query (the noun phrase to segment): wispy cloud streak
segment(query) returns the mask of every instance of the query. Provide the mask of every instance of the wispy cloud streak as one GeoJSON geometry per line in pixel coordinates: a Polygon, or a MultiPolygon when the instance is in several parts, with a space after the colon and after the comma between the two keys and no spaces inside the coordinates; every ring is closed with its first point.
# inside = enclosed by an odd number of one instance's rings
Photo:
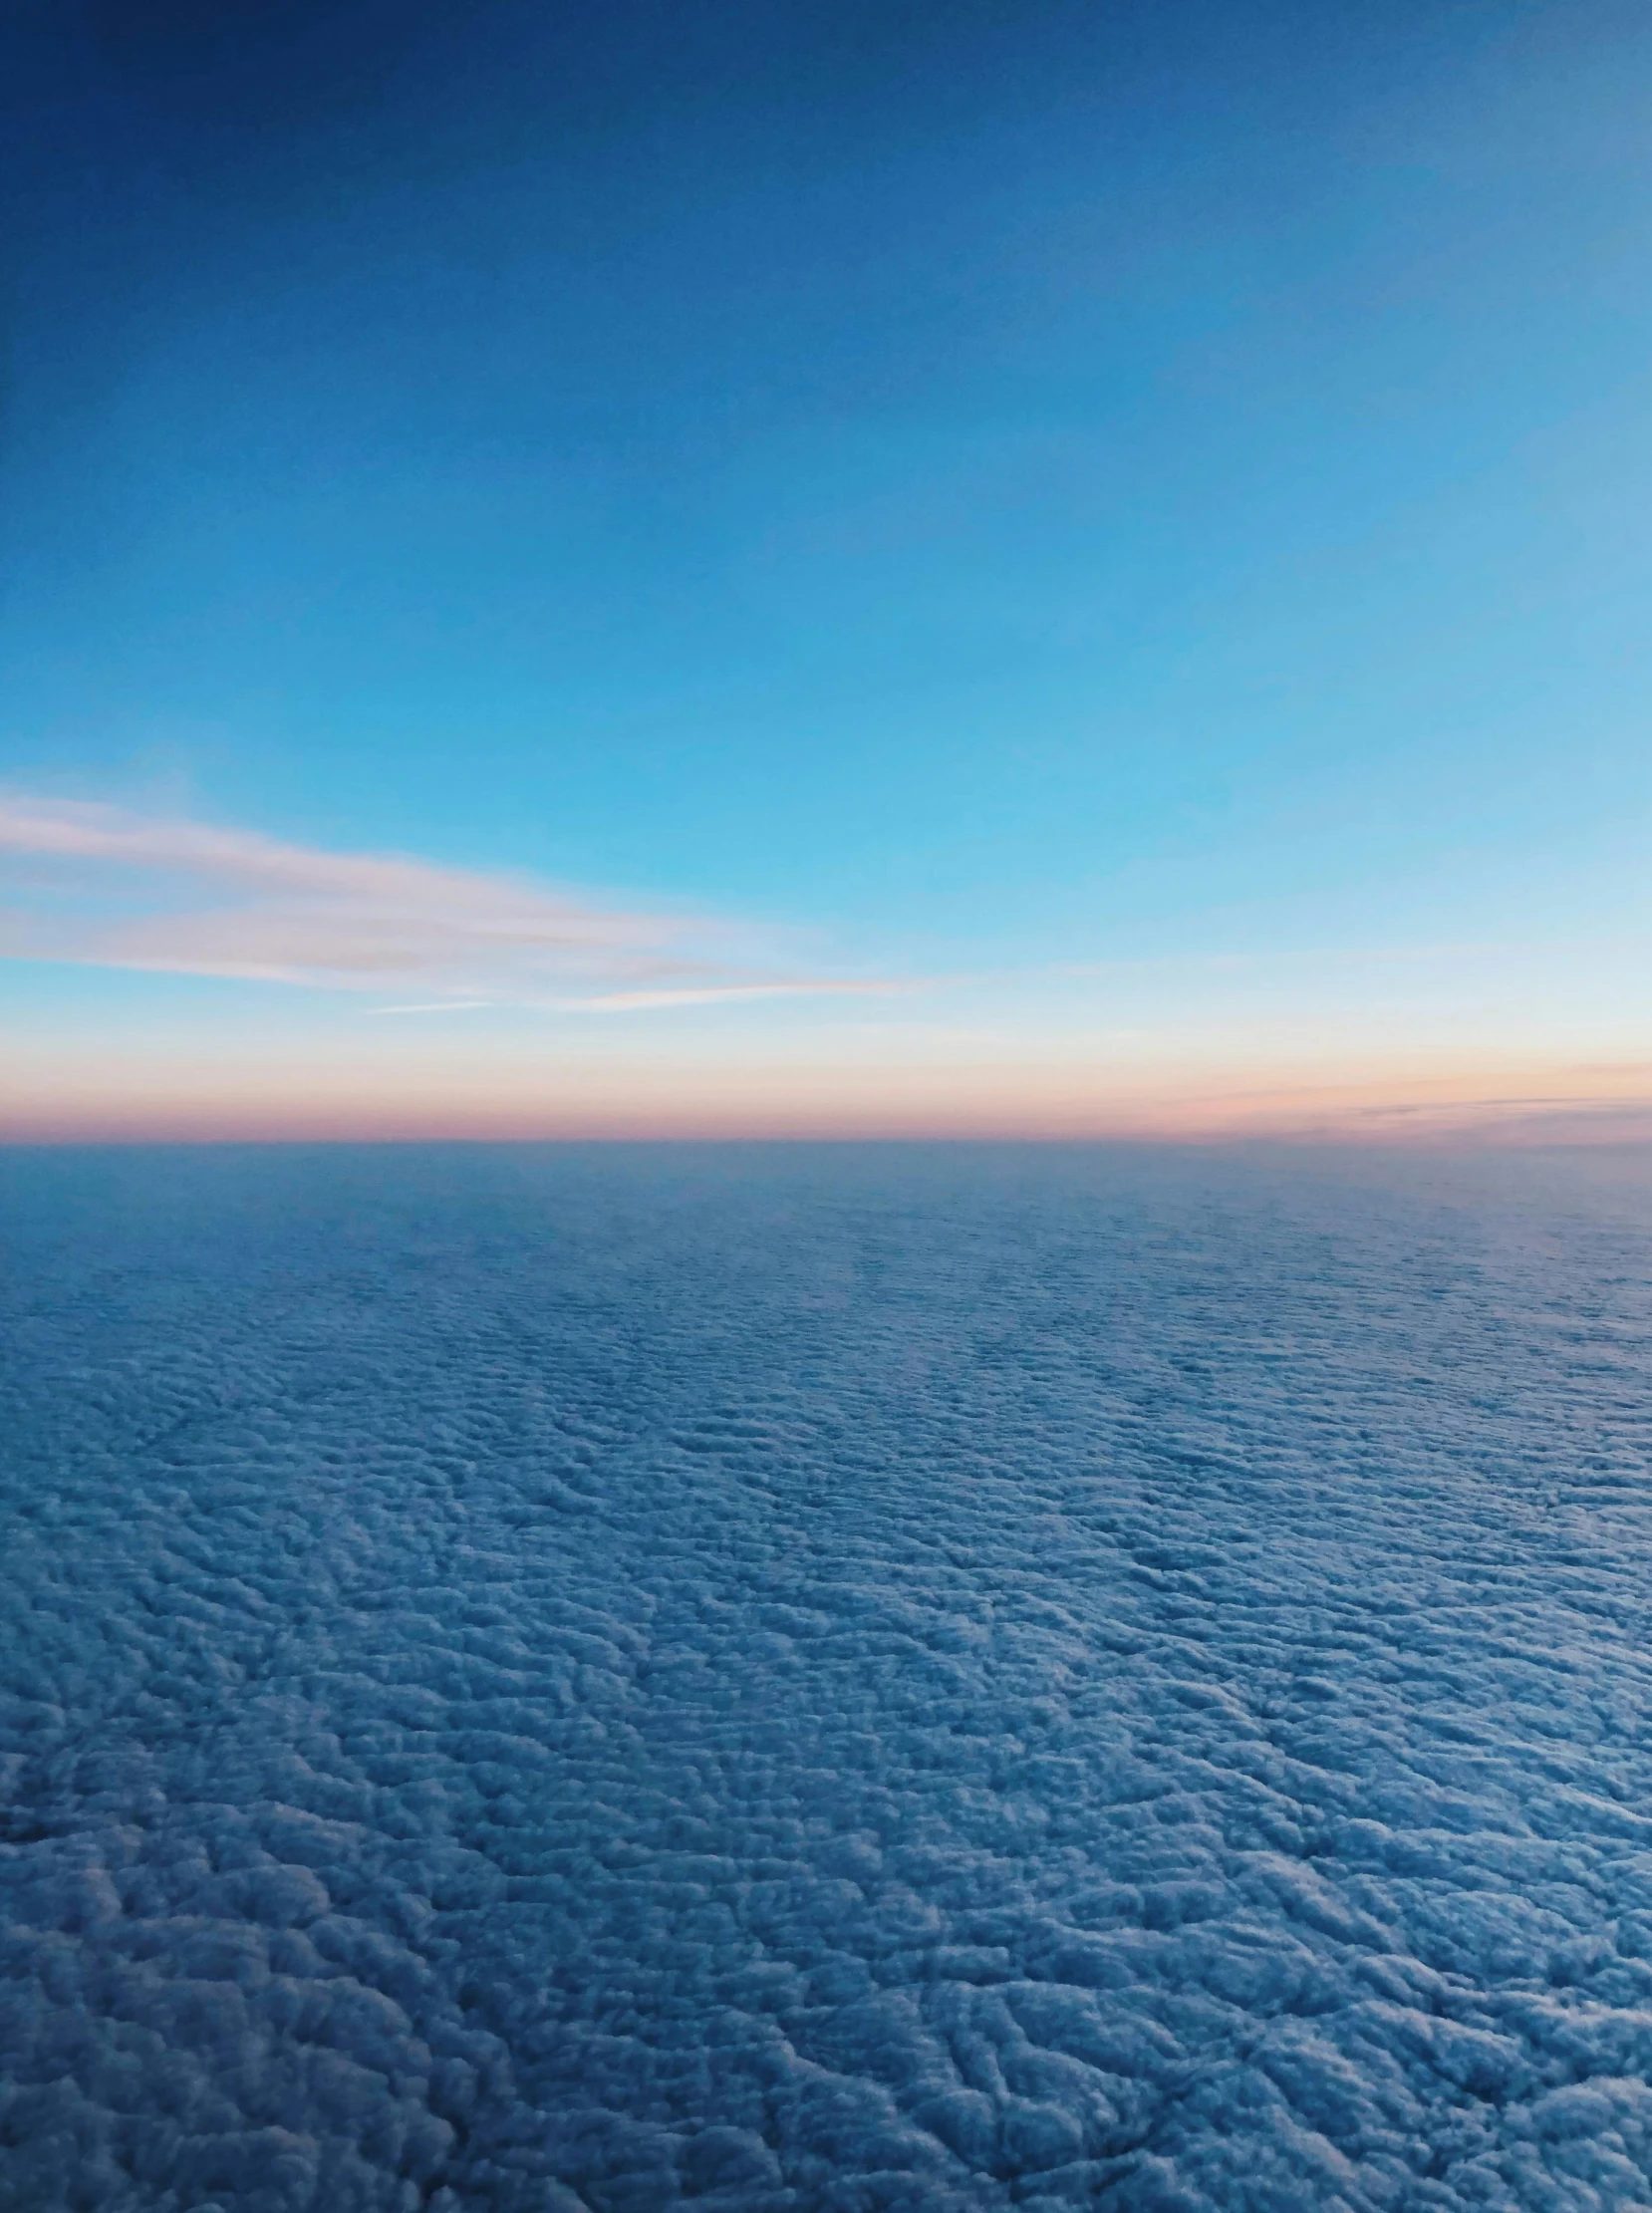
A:
{"type": "Polygon", "coordinates": [[[667,1007],[763,1000],[779,997],[866,996],[892,996],[914,986],[902,982],[852,979],[843,980],[800,978],[666,989],[622,991],[554,1002],[554,1010],[599,1013],[621,1013],[667,1007]]]}
{"type": "Polygon", "coordinates": [[[559,1009],[600,1011],[783,992],[879,987],[754,973],[732,929],[709,919],[631,911],[508,875],[451,868],[409,857],[334,852],[186,819],[149,817],[113,805],[0,794],[0,858],[8,864],[0,897],[0,956],[354,990],[414,983],[436,996],[384,1012],[422,1011],[510,999],[559,1009]]]}

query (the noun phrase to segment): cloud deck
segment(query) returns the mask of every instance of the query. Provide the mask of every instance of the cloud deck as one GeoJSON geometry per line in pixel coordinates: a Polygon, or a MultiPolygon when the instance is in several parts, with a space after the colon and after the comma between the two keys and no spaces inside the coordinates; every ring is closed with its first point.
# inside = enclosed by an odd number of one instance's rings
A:
{"type": "Polygon", "coordinates": [[[428,2207],[607,2213],[1119,2208],[1119,2213],[1601,2209],[1652,2204],[1652,1525],[1647,1497],[1652,1192],[1605,1167],[1267,1163],[1089,1151],[699,1151],[581,1154],[500,1149],[9,1155],[0,1172],[8,1248],[0,1843],[0,2205],[225,2213],[428,2207]]]}

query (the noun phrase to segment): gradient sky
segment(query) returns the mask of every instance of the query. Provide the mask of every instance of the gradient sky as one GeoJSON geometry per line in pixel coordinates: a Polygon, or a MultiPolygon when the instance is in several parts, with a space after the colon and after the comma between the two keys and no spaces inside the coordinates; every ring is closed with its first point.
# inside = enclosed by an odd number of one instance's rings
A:
{"type": "Polygon", "coordinates": [[[0,1135],[1435,1128],[1481,1122],[1552,1134],[1651,1128],[1652,18],[1643,6],[906,4],[520,5],[520,0],[21,0],[0,29],[10,359],[0,482],[0,1135]]]}

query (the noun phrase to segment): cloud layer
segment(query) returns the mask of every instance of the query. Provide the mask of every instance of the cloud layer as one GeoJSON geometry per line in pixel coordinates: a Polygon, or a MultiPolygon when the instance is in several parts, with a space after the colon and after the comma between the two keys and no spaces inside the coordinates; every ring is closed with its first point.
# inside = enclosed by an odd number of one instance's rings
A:
{"type": "Polygon", "coordinates": [[[468,1149],[64,1156],[0,1166],[0,2199],[113,2213],[1594,2213],[1652,2205],[1652,1663],[1645,1631],[1652,1525],[1645,1481],[1652,1188],[1623,1162],[1298,1161],[1095,1153],[576,1154],[468,1149]]]}
{"type": "Polygon", "coordinates": [[[444,867],[414,858],[332,852],[185,819],[151,817],[106,804],[15,795],[0,796],[0,854],[8,863],[0,908],[0,956],[354,990],[420,989],[415,1011],[482,996],[589,1005],[594,1011],[798,990],[854,991],[862,985],[755,972],[733,928],[706,918],[625,910],[509,875],[444,867]]]}

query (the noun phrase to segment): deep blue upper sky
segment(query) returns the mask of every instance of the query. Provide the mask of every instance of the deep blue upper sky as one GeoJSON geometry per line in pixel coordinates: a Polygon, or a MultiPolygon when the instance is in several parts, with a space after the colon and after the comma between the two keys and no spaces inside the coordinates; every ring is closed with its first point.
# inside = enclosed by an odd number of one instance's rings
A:
{"type": "Polygon", "coordinates": [[[1630,5],[1519,6],[633,5],[54,4],[8,17],[12,342],[0,675],[5,780],[29,790],[206,816],[305,844],[499,868],[811,934],[835,964],[893,970],[1537,938],[1581,945],[1645,920],[1649,259],[1652,22],[1630,5]]]}

